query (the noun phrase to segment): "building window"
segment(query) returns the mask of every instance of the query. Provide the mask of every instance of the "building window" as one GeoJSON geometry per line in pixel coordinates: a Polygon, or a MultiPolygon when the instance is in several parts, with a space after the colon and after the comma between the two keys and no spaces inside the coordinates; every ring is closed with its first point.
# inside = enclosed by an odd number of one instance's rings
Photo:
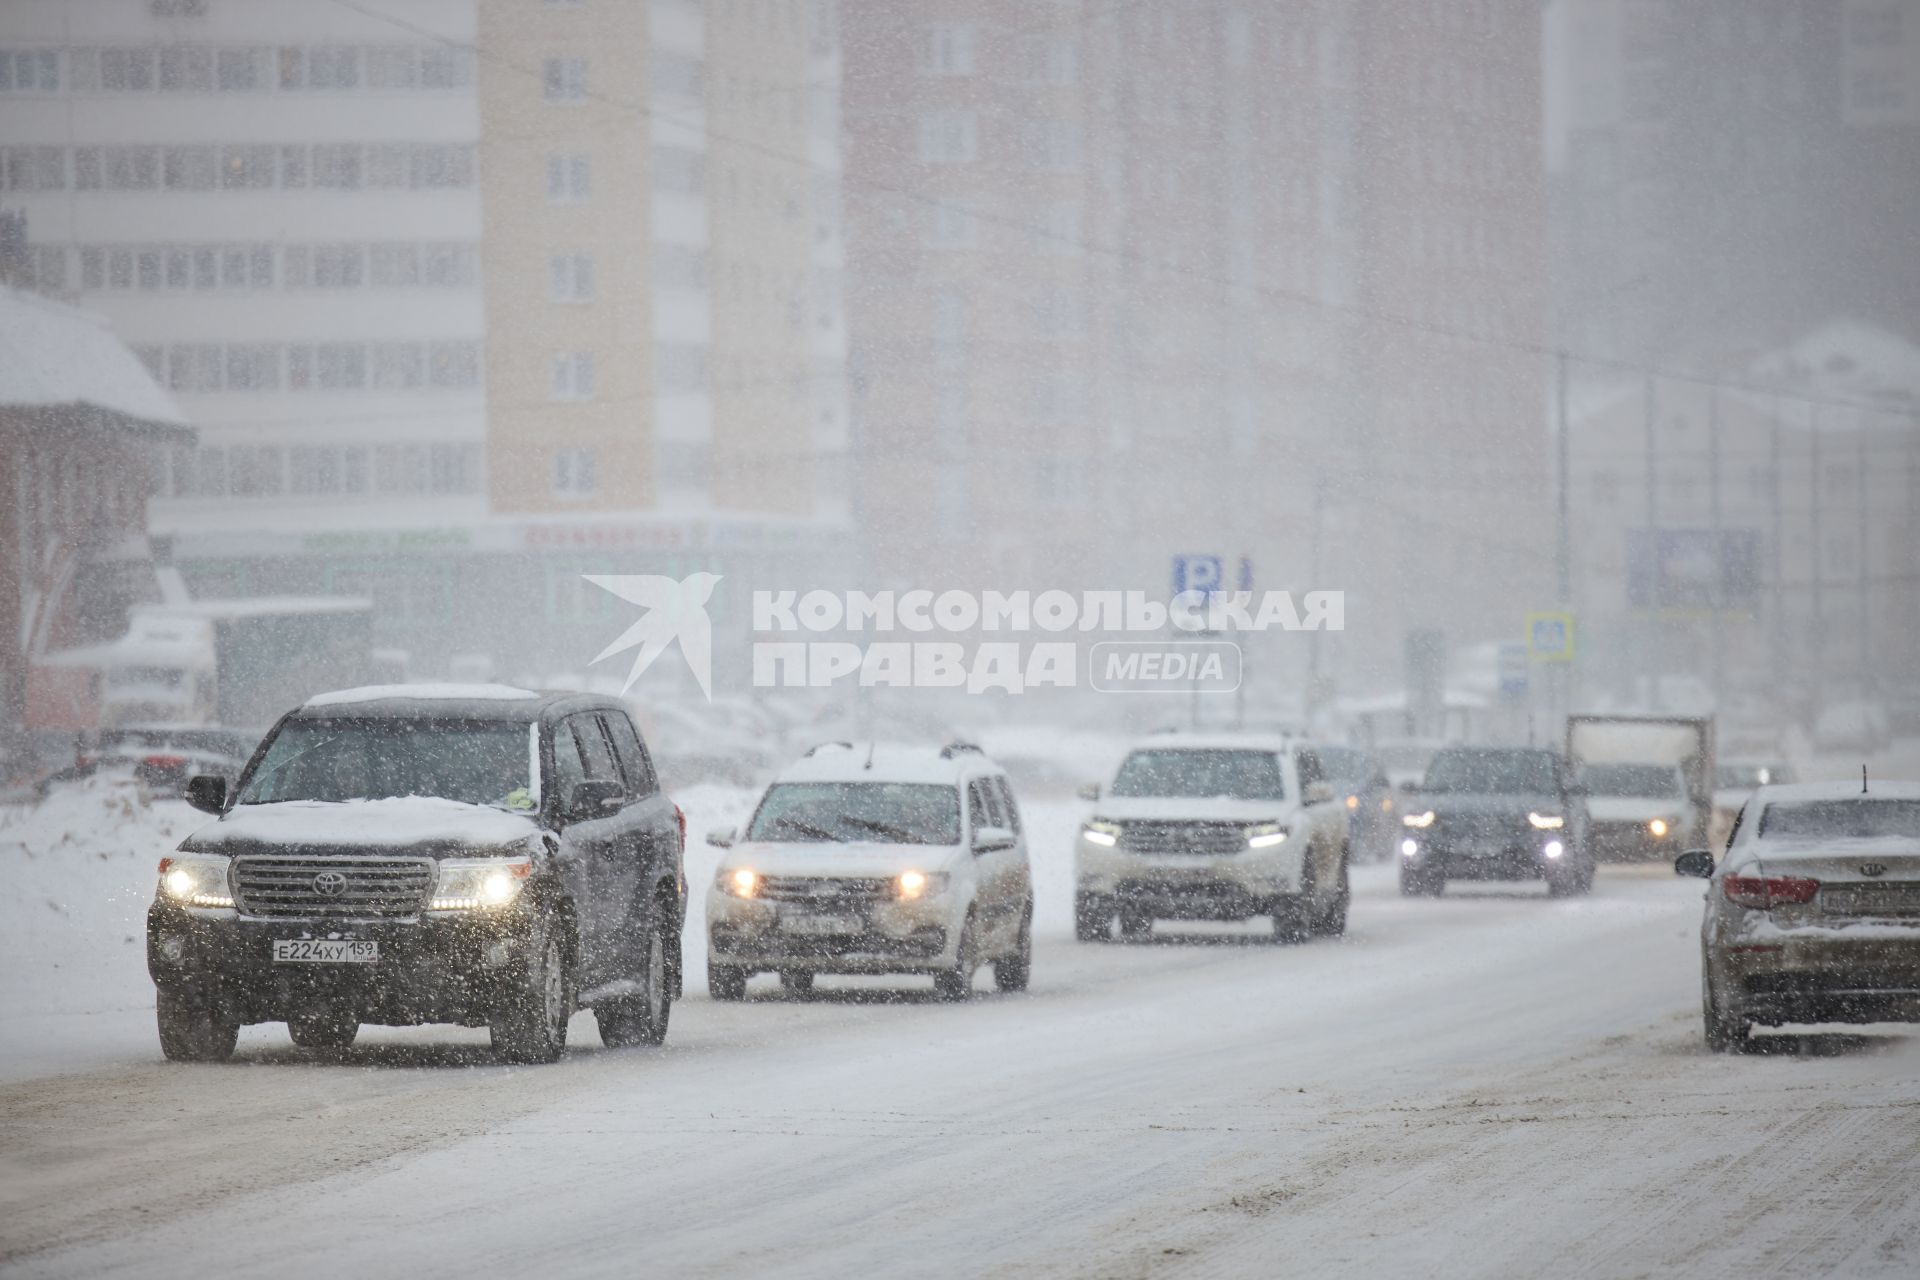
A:
{"type": "Polygon", "coordinates": [[[419,343],[373,343],[372,354],[372,383],[375,388],[393,390],[419,388],[426,381],[425,354],[419,343]]]}
{"type": "Polygon", "coordinates": [[[555,496],[566,498],[578,498],[590,495],[595,488],[594,457],[590,450],[579,448],[557,449],[553,455],[552,488],[555,496]]]}
{"type": "Polygon", "coordinates": [[[226,385],[231,390],[277,390],[280,385],[280,347],[267,344],[236,344],[226,347],[226,385]]]}
{"type": "Polygon", "coordinates": [[[58,50],[42,49],[38,50],[0,50],[0,92],[56,92],[60,87],[60,55],[58,50]]]}
{"type": "Polygon", "coordinates": [[[63,148],[55,146],[8,146],[0,149],[0,190],[15,191],[62,191],[66,185],[66,154],[63,148]]]}
{"type": "Polygon", "coordinates": [[[931,247],[943,249],[960,249],[973,247],[977,240],[977,220],[970,210],[945,203],[936,203],[928,209],[929,222],[928,243],[931,247]]]}
{"type": "Polygon", "coordinates": [[[312,186],[320,188],[343,189],[359,189],[362,183],[362,148],[356,144],[323,144],[312,147],[312,186]]]}
{"type": "Polygon", "coordinates": [[[1081,134],[1078,125],[1072,122],[1051,119],[1032,122],[1027,129],[1025,139],[1026,162],[1033,167],[1064,172],[1076,171],[1080,166],[1082,155],[1081,134]]]}
{"type": "Polygon", "coordinates": [[[479,354],[477,344],[472,342],[437,342],[428,344],[427,354],[429,381],[432,386],[441,388],[468,389],[479,386],[479,354]]]}
{"type": "Polygon", "coordinates": [[[1041,36],[1031,38],[1025,43],[1024,72],[1027,80],[1032,83],[1063,87],[1072,85],[1077,80],[1077,48],[1071,41],[1063,38],[1041,36]]]}
{"type": "Polygon", "coordinates": [[[591,255],[582,252],[552,255],[549,261],[550,298],[557,302],[588,302],[593,298],[593,272],[591,255]]]}
{"type": "Polygon", "coordinates": [[[919,68],[923,73],[933,75],[970,75],[974,73],[974,31],[972,25],[955,23],[934,23],[925,28],[919,54],[919,68]]]}
{"type": "Polygon", "coordinates": [[[590,400],[595,395],[595,377],[594,358],[592,352],[568,352],[554,358],[551,398],[555,400],[590,400]]]}
{"type": "Polygon", "coordinates": [[[587,63],[583,57],[547,58],[543,65],[544,96],[548,102],[561,103],[583,102],[587,94],[587,63]]]}
{"type": "Polygon", "coordinates": [[[367,384],[367,354],[365,345],[354,343],[322,343],[315,346],[315,364],[318,386],[324,390],[363,389],[367,384]]]}
{"type": "Polygon", "coordinates": [[[588,200],[591,189],[591,156],[586,153],[552,153],[547,158],[547,197],[550,203],[575,203],[588,200]]]}
{"type": "Polygon", "coordinates": [[[919,157],[923,162],[933,164],[967,163],[977,159],[977,128],[974,113],[966,111],[944,111],[924,114],[919,121],[919,157]]]}
{"type": "Polygon", "coordinates": [[[340,90],[357,88],[360,83],[360,49],[355,46],[316,46],[306,51],[306,87],[311,89],[340,90]]]}

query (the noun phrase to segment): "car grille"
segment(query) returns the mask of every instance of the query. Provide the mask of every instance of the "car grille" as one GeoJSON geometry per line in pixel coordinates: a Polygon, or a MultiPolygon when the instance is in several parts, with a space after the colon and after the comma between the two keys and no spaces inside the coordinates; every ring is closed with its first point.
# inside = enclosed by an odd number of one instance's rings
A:
{"type": "Polygon", "coordinates": [[[1825,886],[1820,893],[1819,903],[1822,914],[1842,916],[1873,917],[1920,917],[1920,882],[1884,882],[1825,886]]]}
{"type": "Polygon", "coordinates": [[[1443,837],[1450,842],[1466,844],[1494,844],[1503,845],[1526,835],[1530,829],[1524,818],[1518,819],[1507,817],[1442,817],[1436,822],[1432,837],[1443,837]]]}
{"type": "Polygon", "coordinates": [[[867,877],[783,876],[764,876],[756,896],[770,901],[805,902],[823,906],[891,900],[895,895],[892,878],[867,877]]]}
{"type": "Polygon", "coordinates": [[[244,856],[234,861],[232,877],[238,909],[251,916],[286,918],[356,918],[413,916],[423,909],[436,871],[432,860],[244,856]]]}
{"type": "Polygon", "coordinates": [[[1237,823],[1133,820],[1121,823],[1120,847],[1130,852],[1153,855],[1192,855],[1209,856],[1241,853],[1247,850],[1246,825],[1237,823]]]}

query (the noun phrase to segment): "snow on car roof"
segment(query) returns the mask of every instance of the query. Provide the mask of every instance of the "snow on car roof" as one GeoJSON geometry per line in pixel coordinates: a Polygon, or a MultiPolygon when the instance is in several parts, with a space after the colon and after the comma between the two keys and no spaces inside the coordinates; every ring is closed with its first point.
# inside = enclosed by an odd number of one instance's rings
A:
{"type": "Polygon", "coordinates": [[[982,752],[969,749],[943,755],[944,748],[894,744],[873,744],[869,769],[869,744],[822,744],[776,777],[777,782],[832,781],[864,781],[953,785],[968,775],[999,772],[999,766],[982,752]]]}
{"type": "Polygon", "coordinates": [[[537,692],[512,686],[492,684],[418,683],[368,686],[318,694],[308,699],[304,705],[308,707],[321,707],[397,699],[428,701],[517,701],[541,697],[537,692]]]}
{"type": "Polygon", "coordinates": [[[1920,782],[1903,780],[1876,781],[1869,775],[1867,791],[1863,797],[1859,777],[1843,781],[1782,784],[1761,787],[1755,792],[1754,800],[1764,804],[1788,802],[1860,799],[1920,799],[1920,782]]]}
{"type": "Polygon", "coordinates": [[[1300,740],[1291,740],[1278,734],[1219,732],[1200,733],[1168,732],[1149,735],[1130,744],[1129,753],[1142,750],[1220,750],[1224,749],[1261,750],[1283,753],[1295,745],[1306,745],[1300,740]]]}

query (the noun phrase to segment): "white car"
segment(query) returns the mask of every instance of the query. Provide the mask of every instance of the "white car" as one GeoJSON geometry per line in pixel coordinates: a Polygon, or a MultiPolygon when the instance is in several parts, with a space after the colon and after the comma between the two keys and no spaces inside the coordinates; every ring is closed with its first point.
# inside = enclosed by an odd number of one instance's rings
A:
{"type": "Polygon", "coordinates": [[[1586,789],[1591,838],[1597,856],[1630,859],[1658,856],[1703,838],[1705,833],[1695,831],[1693,811],[1684,775],[1677,766],[1660,763],[1589,763],[1582,767],[1580,780],[1586,789]]]}
{"type": "Polygon", "coordinates": [[[810,990],[816,974],[930,974],[943,999],[967,999],[978,967],[991,964],[996,987],[1004,991],[1025,990],[1030,975],[1033,905],[1031,872],[1021,816],[1003,771],[977,748],[961,743],[938,749],[832,743],[814,749],[771,782],[742,833],[721,829],[708,834],[709,843],[729,850],[707,895],[708,983],[714,1000],[739,1000],[753,974],[773,971],[790,993],[810,990]]]}
{"type": "Polygon", "coordinates": [[[1089,791],[1096,804],[1076,840],[1076,936],[1084,942],[1107,939],[1116,915],[1123,938],[1145,938],[1157,919],[1241,920],[1271,915],[1276,940],[1292,941],[1344,932],[1350,895],[1348,818],[1310,745],[1273,736],[1163,734],[1137,744],[1122,762],[1105,796],[1089,791]]]}

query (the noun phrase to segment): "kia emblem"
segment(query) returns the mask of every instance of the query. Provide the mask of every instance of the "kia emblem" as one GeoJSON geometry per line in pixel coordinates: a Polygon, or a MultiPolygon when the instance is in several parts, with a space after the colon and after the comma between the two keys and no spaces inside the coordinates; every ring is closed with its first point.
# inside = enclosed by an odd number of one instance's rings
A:
{"type": "Polygon", "coordinates": [[[335,899],[341,897],[346,890],[347,882],[344,873],[329,870],[321,872],[314,877],[313,886],[315,893],[324,898],[335,899]]]}
{"type": "Polygon", "coordinates": [[[1888,869],[1885,863],[1870,862],[1861,865],[1859,869],[1863,876],[1876,878],[1884,875],[1888,869]]]}

